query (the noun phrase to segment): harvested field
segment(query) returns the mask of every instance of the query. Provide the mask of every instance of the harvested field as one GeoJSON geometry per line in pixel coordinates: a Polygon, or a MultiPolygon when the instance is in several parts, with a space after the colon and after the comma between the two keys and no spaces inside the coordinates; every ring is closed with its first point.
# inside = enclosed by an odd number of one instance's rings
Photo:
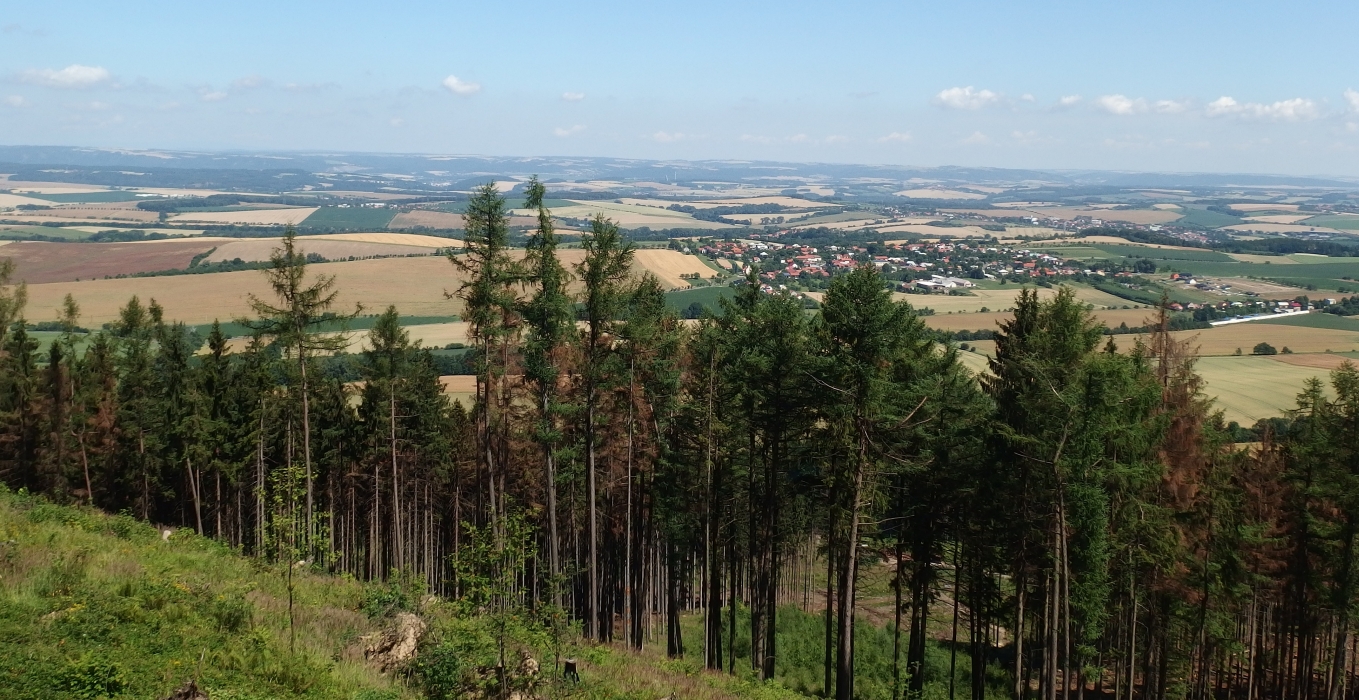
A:
{"type": "MultiPolygon", "coordinates": [[[[29,286],[28,318],[42,320],[55,318],[65,294],[70,292],[82,306],[82,323],[98,325],[117,318],[118,311],[133,294],[145,301],[154,297],[165,307],[166,320],[178,320],[192,324],[211,323],[214,319],[227,320],[248,314],[247,293],[271,299],[265,277],[259,270],[223,273],[34,284],[29,286]]],[[[459,303],[443,296],[457,288],[458,278],[449,262],[441,257],[430,256],[414,258],[392,258],[310,265],[308,273],[335,275],[339,293],[336,310],[351,310],[357,301],[373,312],[394,304],[405,315],[451,315],[459,313],[459,303]]],[[[710,271],[699,259],[673,250],[639,251],[635,272],[653,267],[665,286],[680,272],[710,271]]],[[[564,249],[558,252],[564,265],[571,266],[584,260],[583,249],[564,249]]],[[[688,287],[687,282],[673,286],[688,287]]]]}
{"type": "Polygon", "coordinates": [[[1089,207],[1035,207],[1029,209],[1013,208],[1003,211],[980,209],[949,209],[945,211],[992,217],[1007,216],[1026,216],[1037,217],[1041,219],[1049,217],[1070,220],[1080,217],[1086,217],[1110,221],[1116,221],[1137,224],[1163,224],[1180,219],[1182,215],[1180,211],[1148,209],[1119,210],[1089,207]]]}
{"type": "Polygon", "coordinates": [[[672,288],[687,288],[691,285],[688,280],[680,278],[681,274],[698,274],[703,277],[711,277],[712,269],[696,256],[684,254],[677,251],[662,249],[638,249],[635,254],[635,264],[653,273],[663,285],[672,288]]]}
{"type": "Polygon", "coordinates": [[[1329,353],[1319,354],[1292,354],[1271,356],[1272,360],[1294,366],[1321,369],[1329,371],[1338,368],[1346,362],[1357,364],[1355,360],[1347,356],[1329,353]]]}
{"type": "Polygon", "coordinates": [[[1249,292],[1257,294],[1266,299],[1291,299],[1299,295],[1300,289],[1265,281],[1242,278],[1214,278],[1218,282],[1231,285],[1235,292],[1249,292]]]}
{"type": "Polygon", "coordinates": [[[464,225],[464,218],[459,214],[425,210],[414,210],[412,211],[399,213],[389,222],[387,228],[394,230],[420,228],[451,230],[461,230],[464,225]]]}
{"type": "Polygon", "coordinates": [[[268,226],[272,225],[299,224],[316,211],[318,207],[292,207],[294,208],[245,211],[211,212],[193,212],[171,215],[169,220],[176,223],[208,223],[254,225],[268,226]]]}
{"type": "Polygon", "coordinates": [[[21,205],[51,206],[51,202],[41,199],[6,193],[0,193],[0,207],[15,207],[21,205]]]}
{"type": "MultiPolygon", "coordinates": [[[[171,236],[198,236],[204,233],[203,229],[160,228],[148,227],[139,227],[134,229],[149,234],[159,233],[171,236]]],[[[62,227],[61,230],[76,231],[87,233],[96,233],[106,231],[125,231],[130,229],[122,227],[115,229],[105,226],[78,225],[62,227]]]]}
{"type": "Polygon", "coordinates": [[[1280,350],[1287,347],[1297,353],[1323,353],[1329,350],[1339,352],[1359,350],[1359,332],[1346,330],[1287,326],[1269,323],[1241,323],[1201,330],[1181,331],[1171,334],[1180,339],[1193,338],[1193,344],[1199,346],[1199,354],[1205,356],[1231,355],[1238,349],[1248,356],[1256,344],[1266,342],[1280,350]]]}
{"type": "Polygon", "coordinates": [[[590,219],[600,215],[612,220],[621,227],[630,228],[645,226],[655,229],[662,228],[689,228],[716,229],[733,228],[729,225],[716,222],[700,221],[685,213],[640,206],[620,204],[609,202],[579,202],[573,206],[556,208],[552,212],[555,217],[590,219]]]}
{"type": "Polygon", "coordinates": [[[56,206],[51,209],[26,211],[18,218],[68,221],[81,221],[100,220],[154,223],[158,221],[158,213],[135,209],[135,203],[129,202],[132,206],[124,206],[118,203],[87,205],[56,206]]]}
{"type": "MultiPolygon", "coordinates": [[[[356,241],[332,240],[320,237],[304,236],[298,238],[298,248],[305,253],[314,253],[329,260],[344,260],[350,257],[365,258],[384,256],[429,255],[434,249],[424,246],[394,245],[356,241]]],[[[279,244],[276,239],[247,239],[232,241],[221,245],[207,257],[206,262],[221,262],[238,258],[247,262],[268,260],[272,252],[279,244]]]]}
{"type": "Polygon", "coordinates": [[[1271,211],[1297,211],[1300,205],[1294,204],[1249,203],[1229,204],[1229,208],[1239,211],[1246,212],[1271,211]]]}
{"type": "MultiPolygon", "coordinates": [[[[955,296],[943,294],[917,294],[895,293],[894,297],[898,300],[906,300],[914,307],[927,307],[935,310],[937,314],[977,313],[984,307],[994,311],[1006,310],[1013,306],[1016,298],[1022,288],[1017,285],[1006,289],[970,289],[971,296],[955,296]]],[[[1096,308],[1111,307],[1117,309],[1131,302],[1090,287],[1074,286],[1077,298],[1086,303],[1093,304],[1096,308]]],[[[1035,289],[1040,299],[1050,299],[1056,295],[1056,289],[1037,287],[1035,289]]]]}
{"type": "Polygon", "coordinates": [[[443,386],[443,393],[449,397],[450,401],[461,402],[465,408],[471,408],[476,391],[476,377],[472,375],[447,375],[440,377],[440,381],[443,386]]]}
{"type": "Polygon", "coordinates": [[[16,269],[15,278],[33,285],[56,282],[72,282],[77,279],[88,280],[123,274],[186,268],[194,257],[211,249],[214,244],[213,240],[192,239],[123,243],[82,243],[16,242],[4,247],[0,254],[15,261],[16,269]]]}

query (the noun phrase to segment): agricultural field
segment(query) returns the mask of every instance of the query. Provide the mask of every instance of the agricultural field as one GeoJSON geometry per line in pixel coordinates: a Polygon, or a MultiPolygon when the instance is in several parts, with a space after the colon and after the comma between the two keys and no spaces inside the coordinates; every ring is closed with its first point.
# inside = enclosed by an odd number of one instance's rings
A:
{"type": "MultiPolygon", "coordinates": [[[[264,276],[259,270],[205,274],[30,284],[27,317],[32,321],[55,320],[65,294],[71,293],[82,307],[82,323],[97,325],[117,319],[118,310],[135,294],[145,303],[153,297],[165,308],[165,318],[195,325],[236,318],[249,313],[248,294],[266,298],[271,295],[264,276]]],[[[359,303],[372,313],[394,304],[402,314],[434,316],[458,314],[458,303],[445,298],[445,291],[455,291],[459,278],[450,263],[442,257],[428,256],[411,258],[388,258],[317,264],[309,268],[313,273],[334,274],[338,291],[337,311],[351,310],[359,303]]],[[[666,288],[683,288],[689,285],[677,275],[693,272],[707,273],[711,271],[700,259],[673,250],[638,250],[635,272],[651,270],[666,288]]],[[[580,249],[564,249],[559,252],[563,263],[570,266],[582,261],[585,252],[580,249]]]]}
{"type": "Polygon", "coordinates": [[[219,212],[189,212],[170,215],[167,220],[172,223],[211,224],[231,225],[278,226],[290,224],[299,225],[318,210],[314,207],[289,207],[272,209],[223,211],[219,212]]]}
{"type": "Polygon", "coordinates": [[[396,210],[385,208],[323,206],[314,210],[310,215],[296,223],[313,228],[380,230],[387,228],[397,214],[396,210]]]}
{"type": "Polygon", "coordinates": [[[458,230],[462,229],[464,225],[464,219],[460,214],[418,209],[399,213],[388,222],[386,227],[394,230],[423,228],[427,229],[458,230]]]}
{"type": "MultiPolygon", "coordinates": [[[[436,249],[429,246],[402,245],[354,240],[337,240],[320,236],[303,236],[298,238],[298,249],[305,253],[314,253],[328,260],[344,260],[348,258],[362,258],[386,256],[429,255],[436,249]]],[[[204,261],[210,263],[240,259],[247,262],[268,260],[278,244],[275,239],[236,239],[219,244],[204,261]]]]}
{"type": "MultiPolygon", "coordinates": [[[[914,308],[928,308],[934,310],[936,315],[979,313],[983,308],[993,311],[1003,311],[1011,309],[1018,294],[1024,287],[1015,285],[994,289],[975,288],[968,290],[968,295],[894,293],[895,299],[909,302],[914,308]]],[[[1070,285],[1076,293],[1078,299],[1099,309],[1111,308],[1116,309],[1131,305],[1129,301],[1084,285],[1070,285]]],[[[1040,299],[1048,299],[1056,296],[1057,290],[1053,288],[1033,287],[1040,299]]]]}
{"type": "Polygon", "coordinates": [[[1347,214],[1314,216],[1306,219],[1300,222],[1308,226],[1325,227],[1350,231],[1359,230],[1359,215],[1347,214]]]}
{"type": "Polygon", "coordinates": [[[123,274],[187,268],[194,257],[207,252],[224,241],[231,243],[235,239],[207,238],[198,237],[185,240],[163,240],[121,243],[97,243],[11,242],[0,249],[0,256],[11,258],[16,266],[14,279],[24,281],[32,285],[95,279],[123,274]]]}

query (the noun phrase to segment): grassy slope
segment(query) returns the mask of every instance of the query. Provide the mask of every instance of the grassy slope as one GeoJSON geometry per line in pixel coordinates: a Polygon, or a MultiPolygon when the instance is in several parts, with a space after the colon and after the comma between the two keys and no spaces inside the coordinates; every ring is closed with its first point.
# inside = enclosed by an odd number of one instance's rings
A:
{"type": "MultiPolygon", "coordinates": [[[[161,698],[195,674],[213,700],[300,698],[359,700],[412,700],[423,697],[416,674],[409,686],[381,675],[362,660],[359,637],[383,626],[360,611],[376,589],[348,579],[296,570],[296,651],[290,653],[285,569],[239,555],[223,545],[181,529],[164,541],[156,528],[127,516],[110,516],[89,508],[63,507],[0,487],[0,696],[8,700],[87,698],[161,698]]],[[[559,650],[563,657],[580,659],[582,683],[565,686],[553,681],[551,644],[543,629],[518,620],[511,624],[510,649],[526,649],[543,663],[544,679],[538,694],[556,699],[657,698],[669,696],[697,700],[795,700],[801,696],[784,685],[757,681],[748,666],[748,618],[739,617],[735,676],[702,671],[701,620],[692,614],[683,618],[689,653],[684,659],[665,659],[663,639],[653,639],[639,655],[615,647],[584,645],[570,632],[559,650]]],[[[420,611],[431,625],[420,658],[434,664],[441,648],[456,652],[456,669],[483,667],[494,660],[493,625],[484,618],[463,616],[456,603],[431,602],[420,611]]],[[[780,617],[781,681],[809,690],[820,676],[820,617],[789,609],[780,617]]],[[[861,686],[868,697],[881,698],[885,654],[891,654],[882,626],[860,624],[861,686]]],[[[931,667],[939,669],[937,649],[931,667]]]]}
{"type": "Polygon", "coordinates": [[[93,510],[55,506],[35,498],[4,491],[0,493],[0,696],[8,699],[96,697],[103,691],[114,698],[160,698],[201,668],[199,677],[215,700],[250,700],[281,697],[380,699],[403,697],[383,678],[361,663],[354,652],[355,639],[375,626],[357,611],[362,589],[356,582],[297,571],[297,652],[289,651],[286,583],[280,568],[236,555],[222,545],[181,529],[165,542],[155,528],[126,516],[108,516],[93,510]]]}

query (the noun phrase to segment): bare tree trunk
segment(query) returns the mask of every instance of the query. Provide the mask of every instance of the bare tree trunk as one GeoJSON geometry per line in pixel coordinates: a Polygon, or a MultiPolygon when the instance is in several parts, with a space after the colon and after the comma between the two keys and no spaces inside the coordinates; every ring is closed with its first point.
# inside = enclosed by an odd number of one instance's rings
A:
{"type": "Polygon", "coordinates": [[[839,604],[837,629],[839,634],[837,656],[836,700],[852,700],[854,675],[853,660],[853,595],[857,580],[857,548],[859,535],[861,499],[867,464],[866,426],[861,425],[856,426],[860,433],[860,443],[856,457],[849,501],[850,505],[849,520],[844,546],[845,558],[840,576],[839,604]]]}

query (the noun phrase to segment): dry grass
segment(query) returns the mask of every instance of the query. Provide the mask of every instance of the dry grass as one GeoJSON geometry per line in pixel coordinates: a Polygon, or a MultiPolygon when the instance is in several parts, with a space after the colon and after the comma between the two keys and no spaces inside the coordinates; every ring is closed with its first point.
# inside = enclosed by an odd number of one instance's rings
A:
{"type": "Polygon", "coordinates": [[[250,225],[274,225],[299,224],[318,209],[317,207],[295,207],[283,209],[272,209],[244,211],[206,212],[194,212],[171,215],[169,220],[176,223],[192,222],[197,223],[237,224],[250,225]]]}

